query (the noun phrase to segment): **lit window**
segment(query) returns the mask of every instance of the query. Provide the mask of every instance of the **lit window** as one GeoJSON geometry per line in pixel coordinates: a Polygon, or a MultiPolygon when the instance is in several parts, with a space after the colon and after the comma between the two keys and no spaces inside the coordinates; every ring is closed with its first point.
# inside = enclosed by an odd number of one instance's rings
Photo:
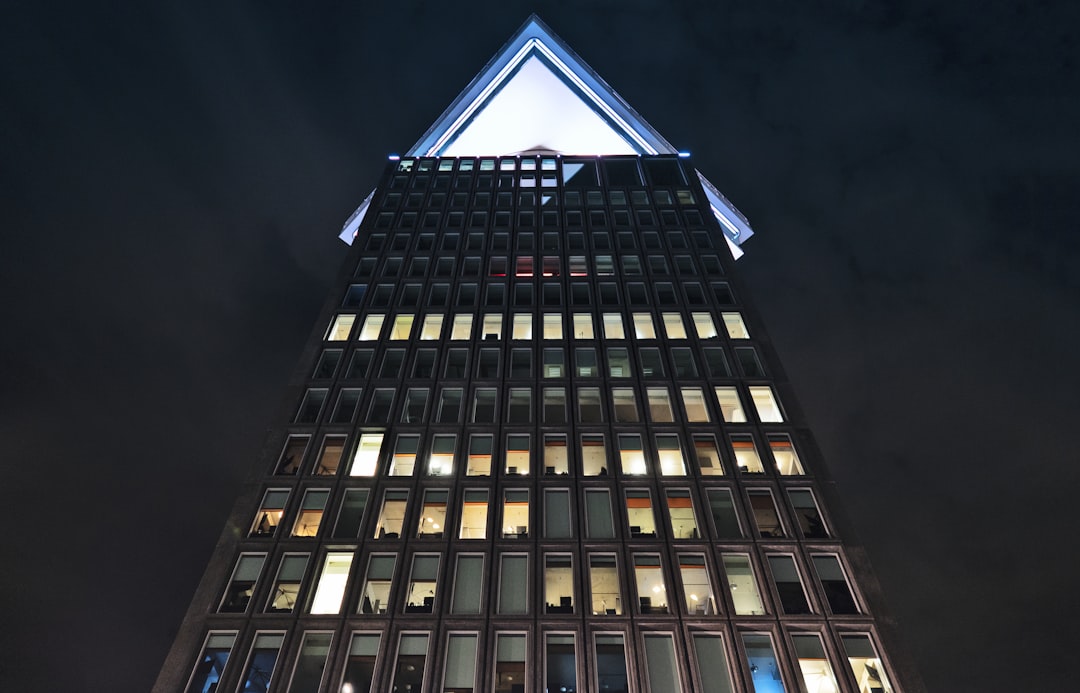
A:
{"type": "Polygon", "coordinates": [[[203,693],[216,689],[236,639],[236,632],[229,633],[211,632],[207,638],[202,651],[197,661],[186,692],[191,693],[203,693]]]}
{"type": "Polygon", "coordinates": [[[587,476],[605,475],[608,473],[607,466],[607,455],[604,434],[582,434],[581,439],[581,461],[583,474],[587,476]]]}
{"type": "Polygon", "coordinates": [[[389,471],[389,476],[412,476],[414,471],[421,438],[417,435],[399,435],[397,439],[391,460],[389,471]]]}
{"type": "Polygon", "coordinates": [[[618,438],[621,470],[624,475],[642,475],[648,473],[640,434],[620,434],[618,438]]]}
{"type": "Polygon", "coordinates": [[[724,472],[719,450],[715,437],[703,434],[698,434],[693,437],[695,453],[697,458],[700,473],[704,476],[723,475],[724,472]]]}
{"type": "Polygon", "coordinates": [[[340,612],[353,556],[353,552],[331,552],[326,555],[323,567],[317,582],[310,612],[312,614],[336,614],[340,612]]]}
{"type": "Polygon", "coordinates": [[[348,339],[356,318],[355,314],[342,314],[336,316],[327,333],[325,339],[328,341],[344,341],[348,339]]]}
{"type": "Polygon", "coordinates": [[[411,315],[397,315],[392,326],[389,337],[390,340],[408,340],[411,334],[413,322],[415,316],[411,315]]]}
{"type": "Polygon", "coordinates": [[[282,559],[270,596],[266,611],[272,613],[290,613],[294,611],[298,602],[302,581],[309,558],[308,554],[286,554],[282,559]]]}
{"type": "Polygon", "coordinates": [[[517,313],[513,316],[512,339],[519,340],[528,340],[532,339],[532,315],[528,313],[517,313]]]}
{"type": "Polygon", "coordinates": [[[441,338],[444,316],[440,314],[430,314],[425,317],[420,334],[420,340],[437,340],[441,338]]]}
{"type": "Polygon", "coordinates": [[[690,492],[685,489],[666,489],[665,493],[671,525],[672,535],[675,539],[698,539],[700,534],[690,492]]]}
{"type": "Polygon", "coordinates": [[[555,313],[545,313],[543,316],[543,338],[547,340],[560,340],[563,338],[562,329],[562,318],[561,314],[555,313]]]}
{"type": "Polygon", "coordinates": [[[656,537],[656,530],[655,517],[653,511],[650,491],[646,489],[627,489],[626,494],[626,502],[629,530],[632,538],[656,537]]]}
{"type": "Polygon", "coordinates": [[[659,387],[651,387],[646,389],[650,416],[653,422],[674,422],[674,416],[671,401],[670,393],[667,388],[659,387]]]}
{"type": "Polygon", "coordinates": [[[459,534],[459,539],[487,539],[488,508],[488,491],[481,489],[471,489],[464,492],[459,534]]]}
{"type": "Polygon", "coordinates": [[[412,568],[409,581],[406,599],[405,613],[433,613],[436,593],[440,557],[436,555],[417,554],[413,557],[412,568]]]}
{"type": "MultiPolygon", "coordinates": [[[[634,563],[635,583],[638,597],[640,612],[644,614],[661,614],[668,613],[668,600],[666,584],[663,574],[660,555],[652,554],[634,554],[634,563]]],[[[663,688],[656,690],[675,690],[663,688]]]]}
{"type": "Polygon", "coordinates": [[[545,434],[543,454],[544,470],[546,475],[560,474],[567,474],[568,468],[567,439],[565,435],[551,434],[545,434]]]}
{"type": "Polygon", "coordinates": [[[809,691],[839,690],[839,685],[824,651],[820,637],[815,634],[794,634],[792,638],[804,683],[809,691]]]}
{"type": "Polygon", "coordinates": [[[471,476],[489,476],[491,471],[493,444],[493,437],[489,434],[475,434],[470,439],[470,444],[467,462],[466,475],[471,476]]]}
{"type": "Polygon", "coordinates": [[[516,554],[505,554],[501,556],[499,590],[496,613],[501,615],[514,614],[528,614],[528,589],[527,556],[516,554]]]}
{"type": "Polygon", "coordinates": [[[767,423],[774,423],[783,422],[784,419],[777,401],[771,387],[767,386],[749,386],[749,391],[760,421],[767,423]]]}
{"type": "Polygon", "coordinates": [[[471,338],[473,316],[469,314],[456,314],[453,321],[450,340],[467,340],[471,338]]]}
{"type": "Polygon", "coordinates": [[[329,495],[328,490],[308,490],[304,495],[301,506],[293,527],[292,536],[297,537],[315,537],[320,527],[329,495]]]}
{"type": "Polygon", "coordinates": [[[627,422],[639,422],[640,418],[639,411],[637,407],[635,394],[633,388],[612,388],[612,396],[614,405],[615,419],[616,423],[627,422]]]}
{"type": "Polygon", "coordinates": [[[753,691],[777,691],[781,693],[785,690],[779,674],[779,664],[777,660],[770,635],[766,634],[759,634],[743,633],[742,638],[751,677],[753,691]]]}
{"type": "Polygon", "coordinates": [[[750,337],[742,318],[741,314],[737,312],[722,312],[722,319],[730,339],[749,339],[750,337]]]}
{"type": "Polygon", "coordinates": [[[575,634],[554,634],[548,633],[546,637],[544,681],[544,691],[578,691],[576,670],[577,672],[575,634]]]}
{"type": "Polygon", "coordinates": [[[568,554],[549,554],[545,556],[544,587],[545,613],[550,614],[574,614],[573,596],[574,594],[572,556],[568,554]]]}
{"type": "Polygon", "coordinates": [[[444,490],[432,490],[428,489],[424,494],[420,520],[418,521],[417,538],[425,537],[442,538],[445,530],[445,522],[447,509],[448,491],[444,490]]]}
{"type": "Polygon", "coordinates": [[[656,339],[655,330],[651,314],[647,313],[633,313],[633,320],[636,339],[656,339]]]}
{"type": "Polygon", "coordinates": [[[591,555],[589,561],[589,572],[591,611],[593,615],[622,615],[623,607],[620,584],[615,555],[611,554],[591,555]]]}
{"type": "Polygon", "coordinates": [[[323,678],[332,640],[332,633],[324,632],[306,632],[304,636],[296,662],[292,678],[289,685],[290,690],[302,690],[315,691],[319,690],[323,678]]]}
{"type": "Polygon", "coordinates": [[[710,418],[702,389],[697,387],[684,387],[680,390],[688,422],[696,423],[701,422],[709,422],[710,418]]]}
{"type": "Polygon", "coordinates": [[[706,312],[693,312],[692,319],[699,339],[709,339],[718,337],[718,331],[711,315],[706,312]]]}
{"type": "Polygon", "coordinates": [[[509,475],[528,474],[530,469],[531,445],[531,436],[527,434],[509,434],[507,438],[507,443],[505,459],[506,464],[505,473],[509,475]]]}
{"type": "Polygon", "coordinates": [[[606,339],[624,339],[625,337],[622,315],[618,313],[603,313],[603,319],[604,335],[606,339]]]}
{"type": "Polygon", "coordinates": [[[378,656],[381,635],[376,633],[361,633],[353,635],[348,654],[341,690],[357,693],[370,693],[372,683],[374,679],[375,664],[378,656]]]}
{"type": "Polygon", "coordinates": [[[741,473],[751,473],[755,474],[764,473],[764,468],[752,437],[748,435],[731,435],[731,444],[737,467],[741,473]]]}
{"type": "Polygon", "coordinates": [[[797,614],[807,614],[811,612],[803,586],[793,557],[789,555],[769,555],[767,559],[783,612],[788,615],[797,614]]]}
{"type": "Polygon", "coordinates": [[[765,613],[749,556],[745,554],[724,554],[722,561],[730,590],[730,594],[736,615],[761,615],[765,613]]]}
{"type": "Polygon", "coordinates": [[[728,423],[739,423],[748,421],[737,391],[734,386],[721,386],[715,388],[715,392],[722,414],[724,421],[728,423]]]}
{"type": "Polygon", "coordinates": [[[229,583],[219,607],[219,612],[232,613],[242,613],[246,611],[266,558],[266,554],[242,554],[238,559],[229,583]]]}
{"type": "Polygon", "coordinates": [[[685,462],[678,434],[656,434],[657,456],[662,476],[686,476],[685,462]]]}
{"type": "Polygon", "coordinates": [[[529,527],[529,499],[527,490],[505,490],[504,497],[502,525],[502,532],[503,538],[523,539],[528,537],[529,527]]]}
{"type": "Polygon", "coordinates": [[[586,313],[574,313],[573,317],[574,339],[594,339],[594,334],[592,316],[586,313]]]}
{"type": "Polygon", "coordinates": [[[482,340],[496,340],[501,339],[502,319],[502,314],[497,314],[489,313],[484,315],[482,326],[482,340]]]}
{"type": "Polygon", "coordinates": [[[389,599],[393,579],[396,561],[396,555],[372,555],[369,559],[362,590],[358,612],[364,614],[387,614],[389,599]]]}
{"type": "Polygon", "coordinates": [[[378,340],[385,319],[385,315],[374,314],[376,315],[369,315],[365,320],[358,336],[359,341],[373,341],[378,340]]]}
{"type": "Polygon", "coordinates": [[[289,494],[288,489],[270,489],[265,493],[259,510],[256,514],[255,519],[248,535],[255,537],[266,537],[273,536],[280,522],[289,494]]]}
{"type": "Polygon", "coordinates": [[[284,634],[276,633],[260,633],[256,634],[252,647],[248,668],[240,687],[241,691],[255,691],[260,692],[269,690],[276,668],[276,664],[284,638],[284,634]]]}
{"type": "Polygon", "coordinates": [[[350,470],[350,476],[374,476],[384,436],[382,433],[363,433],[360,437],[350,470]]]}
{"type": "Polygon", "coordinates": [[[425,677],[426,662],[429,636],[425,634],[408,633],[401,635],[390,691],[421,691],[425,677]]]}
{"type": "Polygon", "coordinates": [[[768,435],[769,447],[778,471],[782,475],[801,475],[805,474],[793,444],[789,436],[782,434],[768,435]]]}
{"type": "Polygon", "coordinates": [[[687,336],[682,317],[679,313],[671,312],[666,312],[662,314],[662,319],[665,331],[668,339],[686,339],[687,336]]]}
{"type": "Polygon", "coordinates": [[[515,273],[517,277],[532,277],[534,274],[534,260],[532,256],[520,256],[516,258],[516,264],[515,273]]]}
{"type": "Polygon", "coordinates": [[[833,614],[856,614],[860,613],[853,594],[838,557],[834,555],[814,555],[812,560],[827,601],[833,614]]]}
{"type": "Polygon", "coordinates": [[[384,494],[382,506],[375,526],[374,535],[376,539],[398,539],[402,530],[408,495],[408,490],[386,490],[384,494]]]}
{"type": "Polygon", "coordinates": [[[686,604],[687,612],[692,615],[714,615],[719,613],[709,577],[706,562],[704,555],[693,555],[681,554],[678,558],[681,578],[686,604]]]}
{"type": "Polygon", "coordinates": [[[894,689],[891,685],[886,675],[881,661],[869,636],[864,634],[844,634],[841,638],[844,650],[858,686],[858,693],[894,693],[894,689]]]}
{"type": "Polygon", "coordinates": [[[432,476],[445,476],[453,473],[457,437],[453,434],[438,434],[434,436],[428,466],[428,474],[432,476]]]}

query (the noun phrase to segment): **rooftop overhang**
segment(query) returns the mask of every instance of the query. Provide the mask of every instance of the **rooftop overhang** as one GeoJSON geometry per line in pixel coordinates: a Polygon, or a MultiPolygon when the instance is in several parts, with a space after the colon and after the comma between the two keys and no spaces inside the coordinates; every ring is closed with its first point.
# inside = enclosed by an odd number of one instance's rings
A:
{"type": "MultiPolygon", "coordinates": [[[[411,157],[504,156],[539,151],[581,156],[675,154],[679,153],[537,17],[533,14],[406,154],[411,157]]],[[[742,254],[738,246],[754,233],[744,216],[706,179],[698,172],[711,206],[736,257],[742,254]]],[[[371,202],[370,194],[346,223],[340,237],[350,244],[371,202]]]]}

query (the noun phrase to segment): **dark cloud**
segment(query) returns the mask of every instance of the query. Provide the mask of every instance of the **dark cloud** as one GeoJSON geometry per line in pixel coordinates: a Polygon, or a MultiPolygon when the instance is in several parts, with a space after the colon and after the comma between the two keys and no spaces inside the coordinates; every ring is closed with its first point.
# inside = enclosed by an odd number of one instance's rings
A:
{"type": "Polygon", "coordinates": [[[375,183],[386,153],[408,149],[533,8],[668,139],[693,151],[698,166],[748,215],[758,232],[739,267],[767,326],[902,632],[931,690],[1016,690],[1038,685],[1068,689],[1075,617],[1072,494],[1078,475],[1071,430],[1077,411],[1078,273],[1078,88],[1075,2],[863,2],[681,3],[596,1],[507,8],[501,3],[322,3],[169,3],[158,6],[13,4],[0,24],[0,180],[2,205],[0,399],[4,474],[0,494],[10,525],[1,546],[0,688],[145,691],[154,678],[242,479],[281,403],[279,398],[344,253],[336,230],[375,183]]]}

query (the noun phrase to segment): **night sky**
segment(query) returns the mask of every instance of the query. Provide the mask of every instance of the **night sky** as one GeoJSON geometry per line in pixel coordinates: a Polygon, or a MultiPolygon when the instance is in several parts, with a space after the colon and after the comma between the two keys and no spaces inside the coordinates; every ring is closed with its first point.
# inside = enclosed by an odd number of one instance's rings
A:
{"type": "Polygon", "coordinates": [[[1075,690],[1080,600],[1076,598],[1080,403],[1080,3],[979,0],[718,2],[415,3],[276,2],[71,4],[11,0],[0,9],[0,442],[0,513],[0,690],[145,692],[151,687],[242,481],[285,405],[281,395],[347,249],[336,237],[341,225],[376,183],[388,153],[407,150],[534,9],[673,145],[693,152],[695,163],[749,218],[756,232],[738,266],[778,351],[913,657],[933,691],[1075,690]]]}

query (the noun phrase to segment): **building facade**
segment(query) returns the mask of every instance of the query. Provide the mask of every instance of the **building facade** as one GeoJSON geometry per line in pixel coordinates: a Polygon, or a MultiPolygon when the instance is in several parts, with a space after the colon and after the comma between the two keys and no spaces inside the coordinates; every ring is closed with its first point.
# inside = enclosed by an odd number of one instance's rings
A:
{"type": "Polygon", "coordinates": [[[288,412],[272,434],[211,562],[155,688],[160,691],[370,691],[536,693],[547,691],[803,691],[900,692],[901,673],[882,646],[884,625],[869,604],[861,554],[847,545],[825,505],[821,462],[766,336],[734,274],[736,246],[750,234],[747,222],[669,145],[630,111],[596,116],[622,142],[599,152],[559,149],[538,129],[495,156],[479,138],[499,111],[498,96],[529,86],[529,60],[535,59],[588,107],[589,80],[607,88],[536,19],[531,19],[409,155],[390,160],[377,189],[345,227],[352,249],[288,398],[288,412]],[[637,145],[611,122],[620,117],[645,141],[637,145]],[[499,89],[482,93],[493,72],[506,71],[499,89]]]}

